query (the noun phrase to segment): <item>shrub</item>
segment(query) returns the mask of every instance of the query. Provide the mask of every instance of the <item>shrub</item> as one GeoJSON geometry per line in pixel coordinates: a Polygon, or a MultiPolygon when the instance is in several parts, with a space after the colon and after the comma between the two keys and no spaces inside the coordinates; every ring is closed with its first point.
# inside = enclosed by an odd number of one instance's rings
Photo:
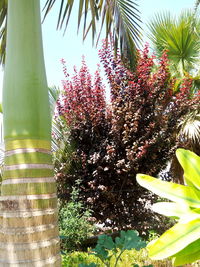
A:
{"type": "MultiPolygon", "coordinates": [[[[156,261],[151,261],[148,257],[148,253],[146,249],[142,249],[138,251],[134,250],[128,250],[123,253],[120,262],[118,262],[118,267],[122,267],[126,266],[128,267],[133,265],[134,263],[139,265],[140,267],[146,265],[151,265],[151,264],[155,267],[172,267],[172,264],[170,260],[156,261]]],[[[91,251],[87,252],[73,252],[62,256],[62,266],[65,267],[76,267],[80,264],[86,264],[88,265],[94,263],[99,267],[105,267],[105,265],[96,256],[92,255],[91,251]]],[[[112,266],[114,266],[114,260],[116,259],[111,259],[112,266]]],[[[197,267],[196,264],[195,267],[197,267]]]]}
{"type": "Polygon", "coordinates": [[[101,81],[99,70],[95,73],[94,83],[84,61],[80,73],[76,70],[71,82],[65,68],[66,79],[63,83],[64,87],[64,92],[58,104],[58,112],[70,127],[69,142],[75,144],[75,150],[73,154],[73,175],[62,170],[63,161],[56,165],[56,170],[59,190],[59,198],[68,198],[68,192],[63,185],[67,184],[69,189],[74,183],[75,179],[82,178],[80,195],[81,199],[91,207],[97,220],[114,229],[121,229],[134,228],[143,233],[157,225],[162,228],[165,224],[158,224],[160,217],[154,218],[149,208],[156,197],[138,185],[135,177],[138,172],[144,172],[150,175],[157,175],[170,158],[179,144],[176,137],[176,130],[180,120],[187,112],[195,109],[199,102],[198,98],[189,94],[192,83],[189,77],[182,81],[179,92],[173,93],[174,79],[171,79],[168,67],[168,62],[166,52],[155,64],[155,57],[149,55],[148,47],[138,53],[138,63],[136,71],[132,72],[124,67],[120,60],[120,56],[115,56],[111,47],[104,45],[100,53],[100,57],[111,88],[111,105],[106,104],[104,88],[101,81]]]}
{"type": "MultiPolygon", "coordinates": [[[[129,250],[134,249],[138,251],[146,246],[146,244],[139,236],[137,231],[129,230],[127,232],[123,231],[120,232],[120,236],[116,237],[114,241],[113,240],[110,236],[106,235],[100,235],[96,246],[93,250],[95,256],[101,260],[105,266],[109,267],[113,266],[116,267],[121,260],[122,259],[122,255],[125,251],[129,250]]],[[[79,267],[88,267],[91,265],[80,264],[79,267]]],[[[94,267],[99,265],[97,265],[95,263],[94,267]]],[[[136,267],[138,267],[138,265],[133,265],[136,267]]],[[[148,266],[151,267],[153,266],[148,266]]]]}
{"type": "Polygon", "coordinates": [[[82,202],[78,200],[79,192],[79,188],[78,188],[80,181],[76,181],[76,187],[72,187],[71,197],[69,202],[65,204],[63,203],[61,204],[59,212],[59,227],[62,243],[62,249],[69,251],[75,250],[81,247],[82,244],[84,240],[91,236],[94,231],[94,227],[93,224],[88,220],[91,218],[92,212],[90,209],[85,208],[82,202]]]}

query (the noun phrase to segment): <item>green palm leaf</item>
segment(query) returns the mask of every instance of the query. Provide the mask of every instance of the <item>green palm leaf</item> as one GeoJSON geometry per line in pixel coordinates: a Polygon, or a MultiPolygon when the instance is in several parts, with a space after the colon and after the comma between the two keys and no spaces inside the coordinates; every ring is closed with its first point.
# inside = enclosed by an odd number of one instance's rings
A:
{"type": "MultiPolygon", "coordinates": [[[[89,31],[92,30],[92,37],[93,43],[97,36],[97,44],[100,37],[102,29],[105,27],[106,33],[106,37],[110,37],[112,41],[113,39],[116,52],[118,47],[120,47],[122,59],[126,59],[131,67],[136,63],[136,48],[140,41],[140,19],[139,12],[137,8],[136,0],[87,0],[79,0],[79,7],[78,12],[77,29],[79,30],[82,20],[83,22],[83,39],[85,39],[89,31]],[[97,22],[100,22],[100,29],[98,30],[97,22]]],[[[44,20],[47,15],[54,6],[56,2],[60,3],[57,26],[58,29],[64,28],[64,31],[66,31],[75,1],[73,0],[62,0],[58,1],[54,0],[46,0],[44,8],[44,20]]],[[[7,0],[1,0],[0,3],[0,63],[3,63],[5,59],[6,33],[7,0]]]]}
{"type": "Polygon", "coordinates": [[[4,64],[5,62],[5,55],[6,39],[6,33],[7,17],[7,0],[1,0],[0,3],[0,64],[4,64]]]}
{"type": "Polygon", "coordinates": [[[196,12],[200,3],[200,0],[196,0],[194,7],[195,12],[196,12]]]}
{"type": "MultiPolygon", "coordinates": [[[[114,42],[116,51],[119,45],[123,59],[128,59],[130,65],[133,66],[135,62],[136,51],[136,47],[140,41],[140,23],[139,10],[138,12],[136,1],[130,0],[99,0],[101,1],[93,0],[79,0],[78,23],[78,30],[80,27],[81,22],[83,18],[83,39],[85,39],[89,31],[92,30],[92,38],[94,43],[95,36],[97,39],[97,44],[100,37],[102,31],[105,25],[106,35],[107,39],[109,35],[114,42]],[[99,30],[97,34],[97,25],[100,20],[101,17],[101,24],[99,30]]],[[[64,28],[66,30],[74,3],[74,0],[62,0],[60,3],[60,9],[58,19],[57,28],[64,28]]],[[[44,8],[45,12],[44,19],[55,4],[56,0],[47,0],[44,8]]]]}
{"type": "Polygon", "coordinates": [[[200,115],[199,110],[195,110],[197,111],[190,112],[184,117],[182,121],[181,120],[178,126],[179,127],[179,131],[178,135],[180,139],[183,138],[191,143],[195,144],[199,144],[200,140],[200,115]]]}
{"type": "Polygon", "coordinates": [[[177,18],[173,16],[169,13],[163,13],[156,15],[152,21],[151,20],[148,26],[149,30],[149,37],[153,44],[154,48],[159,56],[162,54],[163,50],[167,50],[170,62],[170,68],[174,75],[184,76],[186,72],[190,72],[198,61],[199,57],[200,47],[199,32],[200,26],[200,22],[199,17],[195,16],[192,11],[188,10],[181,13],[181,15],[177,18]]]}

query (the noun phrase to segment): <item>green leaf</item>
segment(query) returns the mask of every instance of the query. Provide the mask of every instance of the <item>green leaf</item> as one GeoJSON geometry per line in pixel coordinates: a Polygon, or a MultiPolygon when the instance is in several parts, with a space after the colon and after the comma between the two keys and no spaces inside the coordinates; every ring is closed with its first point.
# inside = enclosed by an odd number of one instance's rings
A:
{"type": "Polygon", "coordinates": [[[200,214],[199,214],[195,212],[191,209],[190,209],[188,205],[183,204],[183,205],[172,202],[158,202],[152,206],[152,210],[155,212],[159,213],[166,216],[172,217],[176,217],[180,218],[185,216],[187,213],[187,217],[191,212],[191,215],[196,215],[200,216],[200,214]]]}
{"type": "Polygon", "coordinates": [[[78,267],[97,267],[97,264],[93,263],[88,264],[82,263],[84,264],[79,264],[78,267]]]}
{"type": "Polygon", "coordinates": [[[200,167],[199,169],[200,163],[200,157],[198,156],[194,153],[188,150],[180,149],[179,148],[176,152],[176,155],[180,163],[184,170],[184,177],[188,185],[196,187],[199,191],[200,189],[200,167]]]}
{"type": "Polygon", "coordinates": [[[126,231],[121,231],[120,233],[120,237],[116,237],[115,239],[116,247],[122,250],[129,250],[133,249],[140,250],[142,248],[146,247],[146,242],[142,241],[137,231],[130,230],[126,231]]]}
{"type": "Polygon", "coordinates": [[[200,206],[200,192],[194,188],[191,187],[173,183],[171,182],[165,182],[147,175],[141,174],[137,174],[136,178],[138,183],[142,186],[150,190],[156,194],[162,197],[167,198],[172,201],[191,206],[191,207],[195,207],[199,208],[200,206]]]}
{"type": "Polygon", "coordinates": [[[67,239],[67,237],[62,235],[59,236],[61,240],[67,239]]]}
{"type": "Polygon", "coordinates": [[[200,218],[199,218],[186,223],[178,223],[167,231],[159,238],[154,242],[149,244],[147,247],[149,251],[149,254],[150,258],[157,260],[163,259],[172,256],[180,251],[190,244],[190,243],[195,241],[200,238],[200,218]]]}
{"type": "MultiPolygon", "coordinates": [[[[116,52],[119,46],[123,60],[126,60],[127,64],[127,60],[130,66],[136,66],[136,47],[140,44],[141,40],[141,26],[140,13],[137,7],[137,1],[131,0],[117,0],[113,1],[103,0],[99,1],[93,0],[80,0],[79,3],[77,27],[79,31],[81,25],[81,21],[83,21],[83,41],[91,29],[93,43],[96,36],[96,32],[98,23],[100,23],[100,29],[97,35],[97,44],[100,37],[102,30],[105,30],[105,36],[106,38],[110,37],[111,41],[113,41],[116,52]]],[[[75,1],[73,0],[64,0],[60,1],[54,0],[46,0],[45,5],[43,9],[45,12],[43,21],[47,15],[52,9],[55,3],[59,2],[60,6],[59,10],[57,28],[64,28],[64,32],[65,31],[71,16],[75,1]]]]}
{"type": "Polygon", "coordinates": [[[96,247],[92,250],[96,253],[94,255],[98,257],[103,261],[104,260],[108,260],[112,257],[108,255],[110,254],[109,253],[108,250],[112,250],[116,248],[116,246],[111,237],[106,235],[101,235],[100,237],[99,235],[98,241],[96,247]]]}
{"type": "Polygon", "coordinates": [[[115,244],[110,236],[104,235],[100,235],[102,236],[99,236],[98,240],[98,244],[107,249],[111,250],[115,248],[115,244]]]}
{"type": "Polygon", "coordinates": [[[173,256],[172,261],[175,266],[179,266],[185,264],[191,263],[195,261],[200,259],[200,239],[197,240],[190,244],[182,250],[173,256]]]}
{"type": "Polygon", "coordinates": [[[0,64],[4,65],[5,61],[5,57],[6,41],[7,17],[7,0],[1,0],[0,3],[0,64]]]}
{"type": "Polygon", "coordinates": [[[199,58],[200,45],[198,32],[200,20],[199,21],[199,16],[194,16],[193,10],[185,10],[177,17],[173,16],[168,12],[158,13],[150,22],[148,26],[149,30],[149,37],[158,55],[162,54],[163,50],[168,50],[168,57],[170,61],[169,67],[171,72],[173,76],[178,77],[184,77],[184,72],[191,72],[191,70],[196,68],[199,58]]]}
{"type": "Polygon", "coordinates": [[[92,250],[96,253],[93,254],[98,257],[102,260],[110,259],[109,258],[109,254],[107,250],[103,247],[101,245],[97,244],[95,248],[92,250]]]}
{"type": "MultiPolygon", "coordinates": [[[[185,115],[183,121],[182,119],[178,125],[179,130],[180,128],[178,135],[179,137],[184,138],[185,142],[199,143],[200,143],[200,117],[199,110],[197,109],[194,110],[189,112],[185,115]]],[[[196,93],[195,92],[195,91],[200,89],[200,83],[198,86],[196,82],[194,82],[194,76],[193,79],[192,77],[194,86],[191,89],[191,95],[196,93]],[[199,87],[199,89],[196,88],[199,87]]]]}

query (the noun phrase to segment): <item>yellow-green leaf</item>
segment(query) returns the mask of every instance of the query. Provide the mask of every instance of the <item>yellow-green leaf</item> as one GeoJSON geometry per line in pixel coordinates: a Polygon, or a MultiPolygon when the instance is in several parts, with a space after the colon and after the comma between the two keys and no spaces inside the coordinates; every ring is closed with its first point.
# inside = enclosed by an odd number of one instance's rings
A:
{"type": "Polygon", "coordinates": [[[200,218],[193,220],[188,223],[178,223],[167,231],[158,239],[155,242],[148,245],[149,254],[150,258],[157,260],[163,259],[172,256],[180,251],[193,242],[200,238],[200,218]]]}
{"type": "Polygon", "coordinates": [[[179,148],[176,152],[176,155],[180,163],[184,170],[184,177],[188,185],[192,185],[196,187],[199,191],[200,189],[200,157],[198,156],[194,153],[188,150],[180,149],[179,148]]]}
{"type": "Polygon", "coordinates": [[[182,204],[183,205],[177,203],[171,202],[158,202],[152,206],[152,210],[155,212],[159,213],[166,216],[175,217],[182,218],[180,217],[188,216],[189,213],[190,215],[191,216],[195,216],[195,215],[200,217],[200,214],[194,212],[188,205],[182,204]]]}
{"type": "Polygon", "coordinates": [[[173,256],[172,261],[174,265],[175,266],[179,266],[185,264],[191,263],[195,261],[200,259],[200,239],[197,240],[190,244],[182,250],[173,256]]]}
{"type": "Polygon", "coordinates": [[[156,194],[162,197],[167,198],[172,201],[198,208],[200,207],[200,191],[192,187],[173,183],[171,182],[166,182],[147,175],[141,174],[137,174],[136,178],[138,183],[142,186],[150,190],[156,194]]]}

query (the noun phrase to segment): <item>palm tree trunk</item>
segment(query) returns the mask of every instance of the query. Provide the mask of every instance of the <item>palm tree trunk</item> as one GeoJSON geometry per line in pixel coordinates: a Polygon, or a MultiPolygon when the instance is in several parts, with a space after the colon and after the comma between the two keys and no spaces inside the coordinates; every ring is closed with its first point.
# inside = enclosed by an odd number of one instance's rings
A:
{"type": "Polygon", "coordinates": [[[0,266],[18,266],[22,267],[37,266],[51,266],[55,267],[61,265],[57,221],[57,203],[55,182],[53,176],[53,168],[50,149],[51,149],[51,125],[49,107],[48,93],[43,56],[39,0],[8,0],[8,23],[6,57],[3,92],[4,127],[5,155],[5,165],[1,190],[0,205],[0,266]]]}

